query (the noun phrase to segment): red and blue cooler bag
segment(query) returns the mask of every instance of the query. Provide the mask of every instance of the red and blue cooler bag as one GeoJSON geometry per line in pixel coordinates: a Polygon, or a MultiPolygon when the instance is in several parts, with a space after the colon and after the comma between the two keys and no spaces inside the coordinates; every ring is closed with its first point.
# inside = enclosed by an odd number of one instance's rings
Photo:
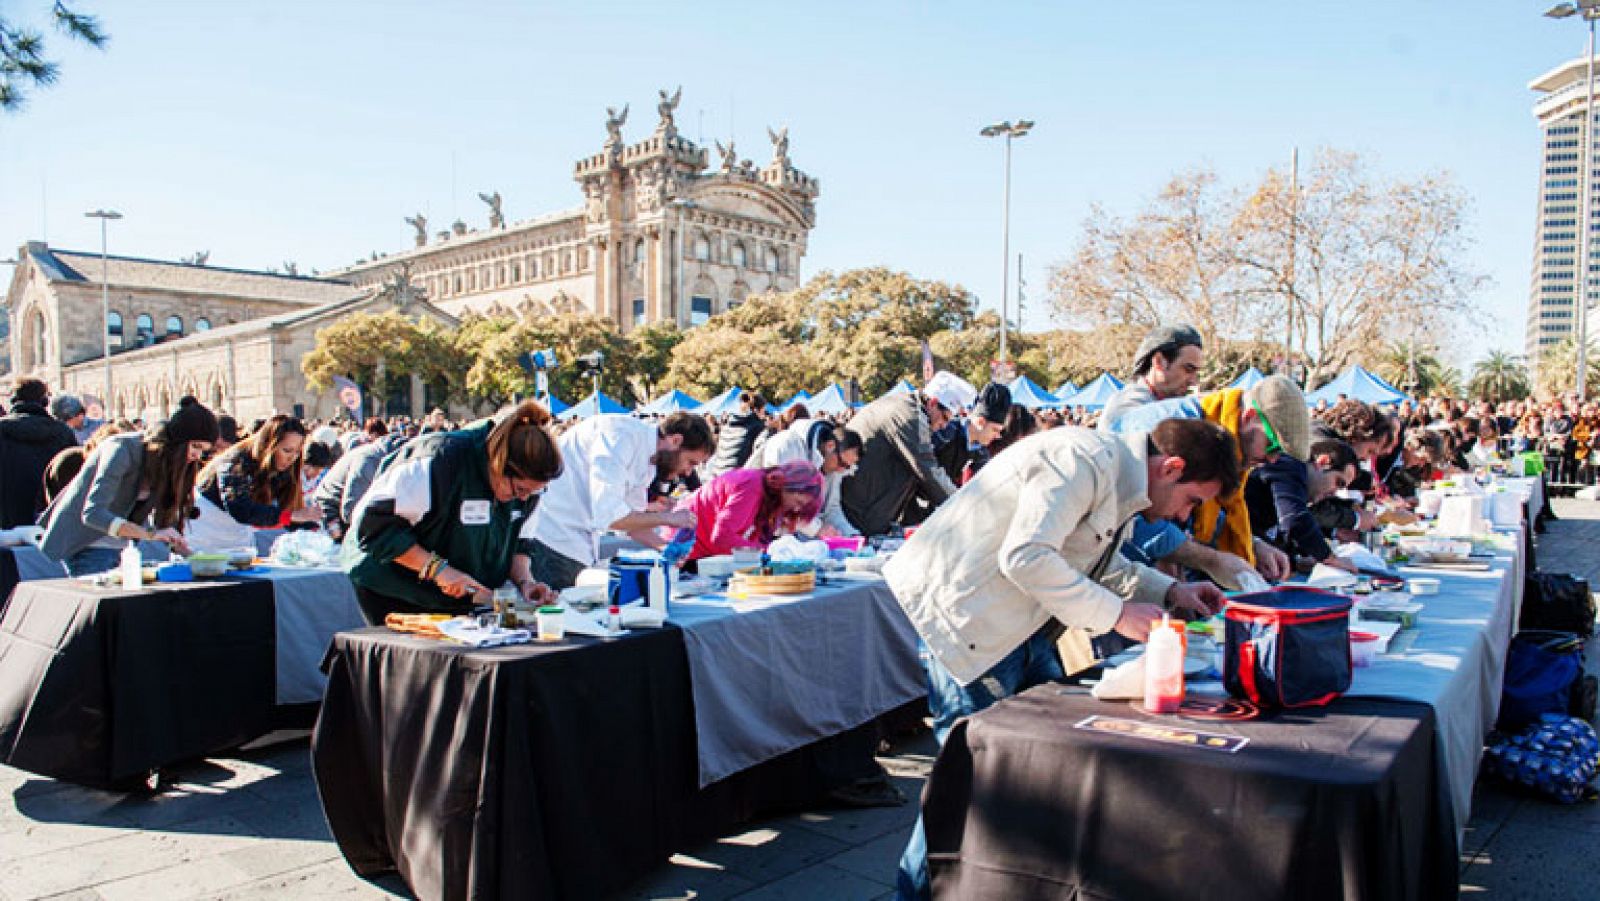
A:
{"type": "Polygon", "coordinates": [[[1265,708],[1287,708],[1326,705],[1348,689],[1352,681],[1352,666],[1349,632],[1350,597],[1305,587],[1280,587],[1267,591],[1231,597],[1224,608],[1226,634],[1224,680],[1229,692],[1265,708]]]}

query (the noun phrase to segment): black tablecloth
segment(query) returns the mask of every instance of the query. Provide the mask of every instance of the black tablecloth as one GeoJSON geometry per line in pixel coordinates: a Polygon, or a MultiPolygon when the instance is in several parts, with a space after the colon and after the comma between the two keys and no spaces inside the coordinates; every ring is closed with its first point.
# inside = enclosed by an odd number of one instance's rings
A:
{"type": "Polygon", "coordinates": [[[759,811],[803,804],[827,789],[876,773],[874,723],[802,749],[699,790],[690,680],[682,633],[672,627],[607,641],[578,638],[559,645],[472,650],[374,629],[339,633],[328,656],[329,683],[312,742],[315,775],[328,822],[345,858],[363,876],[397,869],[420,898],[591,898],[623,886],[664,862],[674,850],[714,836],[759,811]]]}
{"type": "Polygon", "coordinates": [[[1435,755],[1434,711],[1424,704],[1342,699],[1325,709],[1241,723],[1198,723],[1140,714],[1125,703],[1102,703],[1077,690],[1046,684],[995,706],[955,726],[925,788],[924,811],[935,897],[984,899],[1309,899],[1454,898],[1458,868],[1453,815],[1435,755]],[[1249,738],[1250,743],[1234,754],[1077,730],[1073,725],[1092,715],[1148,721],[1249,738]]]}
{"type": "Polygon", "coordinates": [[[29,772],[89,785],[114,785],[169,764],[234,747],[273,728],[274,634],[272,586],[263,582],[200,583],[136,592],[100,589],[70,579],[21,582],[0,620],[0,761],[29,772]]]}
{"type": "Polygon", "coordinates": [[[0,616],[4,613],[13,590],[20,583],[20,576],[14,554],[9,548],[0,548],[0,616]]]}

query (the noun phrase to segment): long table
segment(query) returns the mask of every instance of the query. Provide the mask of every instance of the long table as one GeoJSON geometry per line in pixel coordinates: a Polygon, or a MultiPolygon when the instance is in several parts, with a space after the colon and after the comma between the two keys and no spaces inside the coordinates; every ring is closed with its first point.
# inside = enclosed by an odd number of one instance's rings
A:
{"type": "Polygon", "coordinates": [[[859,584],[796,601],[674,603],[668,627],[609,639],[574,637],[558,644],[471,649],[371,628],[338,634],[328,658],[329,685],[313,736],[314,771],[328,822],[347,862],[363,876],[397,870],[419,898],[591,898],[624,886],[688,843],[712,837],[759,811],[811,802],[823,791],[876,773],[874,717],[923,696],[914,643],[887,612],[893,601],[881,585],[859,584]],[[844,687],[826,668],[853,655],[864,662],[854,671],[870,691],[844,687]],[[807,697],[820,703],[825,713],[803,707],[807,697]]]}
{"type": "Polygon", "coordinates": [[[1458,841],[1467,818],[1483,742],[1497,715],[1506,650],[1516,625],[1522,590],[1524,524],[1511,532],[1488,573],[1407,568],[1405,575],[1440,578],[1440,594],[1415,598],[1425,603],[1415,631],[1371,667],[1357,670],[1349,693],[1325,709],[1288,711],[1247,722],[1195,722],[1145,715],[1125,703],[1107,703],[1047,685],[977,714],[951,734],[932,773],[924,803],[931,874],[940,897],[975,898],[1085,897],[1376,898],[1455,897],[1458,841]],[[1249,744],[1232,754],[1074,728],[1092,715],[1248,738],[1249,744]]]}
{"type": "Polygon", "coordinates": [[[134,592],[98,588],[72,580],[22,582],[0,620],[0,762],[38,774],[94,786],[118,786],[168,764],[234,747],[273,728],[273,607],[271,586],[262,582],[225,581],[187,584],[134,592]]]}

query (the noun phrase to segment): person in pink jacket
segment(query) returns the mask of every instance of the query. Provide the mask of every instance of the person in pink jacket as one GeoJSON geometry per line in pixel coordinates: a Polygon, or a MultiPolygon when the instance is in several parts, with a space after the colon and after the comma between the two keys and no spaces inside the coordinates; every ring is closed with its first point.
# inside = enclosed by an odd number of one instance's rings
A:
{"type": "Polygon", "coordinates": [[[797,460],[762,469],[738,469],[720,475],[681,501],[678,508],[693,513],[696,524],[695,542],[688,560],[731,553],[736,548],[765,547],[783,530],[792,530],[816,517],[820,509],[824,479],[816,466],[809,462],[797,460]]]}

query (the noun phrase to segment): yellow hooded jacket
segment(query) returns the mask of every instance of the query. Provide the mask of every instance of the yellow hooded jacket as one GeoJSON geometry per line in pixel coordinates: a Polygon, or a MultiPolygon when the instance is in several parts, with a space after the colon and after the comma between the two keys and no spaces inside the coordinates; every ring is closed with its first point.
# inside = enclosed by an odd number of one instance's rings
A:
{"type": "MultiPolygon", "coordinates": [[[[1194,534],[1196,540],[1222,551],[1234,554],[1254,565],[1253,534],[1244,497],[1245,472],[1241,470],[1241,476],[1237,490],[1231,495],[1204,502],[1196,511],[1194,534]]],[[[1245,406],[1244,389],[1228,388],[1198,398],[1206,420],[1225,429],[1239,441],[1239,423],[1245,406]]],[[[1244,464],[1240,447],[1241,468],[1244,464]]]]}

